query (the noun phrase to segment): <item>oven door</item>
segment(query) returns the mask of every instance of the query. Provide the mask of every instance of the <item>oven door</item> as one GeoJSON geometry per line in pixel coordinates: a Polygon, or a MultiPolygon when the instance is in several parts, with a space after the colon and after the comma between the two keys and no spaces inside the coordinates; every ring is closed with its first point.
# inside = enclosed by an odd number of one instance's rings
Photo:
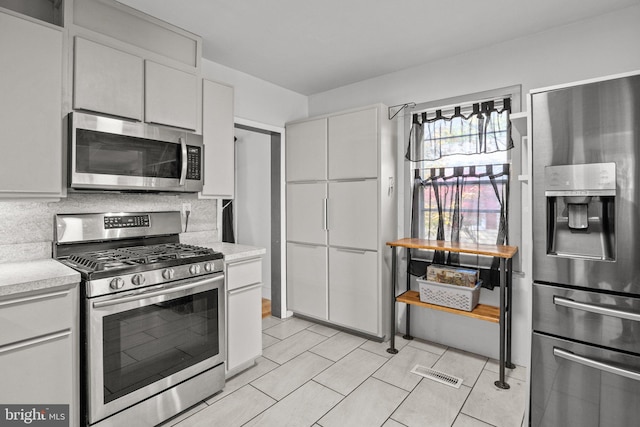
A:
{"type": "Polygon", "coordinates": [[[180,281],[159,287],[154,287],[134,293],[125,293],[86,300],[86,313],[87,352],[85,372],[87,413],[90,425],[163,391],[224,362],[224,276],[222,272],[208,277],[180,281]]]}

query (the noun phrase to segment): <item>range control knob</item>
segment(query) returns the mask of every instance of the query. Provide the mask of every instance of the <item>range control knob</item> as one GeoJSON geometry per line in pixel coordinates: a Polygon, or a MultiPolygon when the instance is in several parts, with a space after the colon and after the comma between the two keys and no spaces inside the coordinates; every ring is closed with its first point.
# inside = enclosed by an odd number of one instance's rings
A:
{"type": "Polygon", "coordinates": [[[175,272],[173,268],[166,268],[168,269],[164,269],[162,273],[162,276],[165,280],[169,280],[174,278],[175,272]]]}
{"type": "Polygon", "coordinates": [[[213,268],[213,264],[209,262],[206,262],[204,265],[204,270],[207,272],[212,272],[213,268]]]}
{"type": "Polygon", "coordinates": [[[145,282],[145,278],[143,275],[139,274],[135,274],[132,278],[131,280],[133,284],[133,285],[138,286],[143,285],[145,282]]]}
{"type": "Polygon", "coordinates": [[[110,281],[110,288],[114,290],[116,290],[121,289],[124,285],[125,283],[123,279],[119,277],[116,277],[110,281]]]}
{"type": "Polygon", "coordinates": [[[201,270],[201,269],[200,265],[196,264],[195,264],[191,266],[190,265],[189,271],[192,275],[199,274],[201,270]]]}

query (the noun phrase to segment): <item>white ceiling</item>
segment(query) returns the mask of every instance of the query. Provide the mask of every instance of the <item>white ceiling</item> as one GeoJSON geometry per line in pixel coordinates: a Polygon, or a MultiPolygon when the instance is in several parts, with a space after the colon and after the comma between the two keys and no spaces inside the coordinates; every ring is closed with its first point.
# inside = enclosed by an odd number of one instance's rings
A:
{"type": "Polygon", "coordinates": [[[212,61],[254,76],[305,95],[309,95],[465,52],[470,50],[497,44],[502,40],[517,38],[640,3],[640,0],[389,0],[119,0],[123,3],[203,37],[203,57],[212,61]]]}

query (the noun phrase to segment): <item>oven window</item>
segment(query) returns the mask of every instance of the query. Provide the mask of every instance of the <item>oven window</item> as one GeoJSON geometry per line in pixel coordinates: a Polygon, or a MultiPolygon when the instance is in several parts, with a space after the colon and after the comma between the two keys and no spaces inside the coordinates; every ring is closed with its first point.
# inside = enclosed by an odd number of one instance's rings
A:
{"type": "Polygon", "coordinates": [[[107,403],[188,367],[211,357],[218,355],[220,351],[218,331],[218,288],[192,295],[107,316],[103,318],[104,392],[104,403],[107,403]]]}
{"type": "Polygon", "coordinates": [[[80,173],[165,178],[180,179],[181,148],[179,144],[101,132],[76,129],[76,171],[80,173]]]}

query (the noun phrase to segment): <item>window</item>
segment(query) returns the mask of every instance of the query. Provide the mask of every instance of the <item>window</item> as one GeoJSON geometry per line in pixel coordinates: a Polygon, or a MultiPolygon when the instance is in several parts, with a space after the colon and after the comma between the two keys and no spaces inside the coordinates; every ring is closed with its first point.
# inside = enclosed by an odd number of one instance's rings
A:
{"type": "MultiPolygon", "coordinates": [[[[508,244],[509,219],[508,208],[511,170],[509,149],[513,147],[509,117],[511,99],[506,98],[498,100],[457,106],[445,112],[435,106],[412,116],[412,127],[407,154],[414,176],[411,216],[411,236],[434,240],[487,244],[508,244]]],[[[494,261],[490,258],[465,255],[412,251],[411,260],[471,266],[490,269],[494,261]]],[[[485,275],[486,287],[493,288],[493,274],[485,275]]],[[[410,266],[412,273],[420,275],[421,267],[410,266]]]]}

